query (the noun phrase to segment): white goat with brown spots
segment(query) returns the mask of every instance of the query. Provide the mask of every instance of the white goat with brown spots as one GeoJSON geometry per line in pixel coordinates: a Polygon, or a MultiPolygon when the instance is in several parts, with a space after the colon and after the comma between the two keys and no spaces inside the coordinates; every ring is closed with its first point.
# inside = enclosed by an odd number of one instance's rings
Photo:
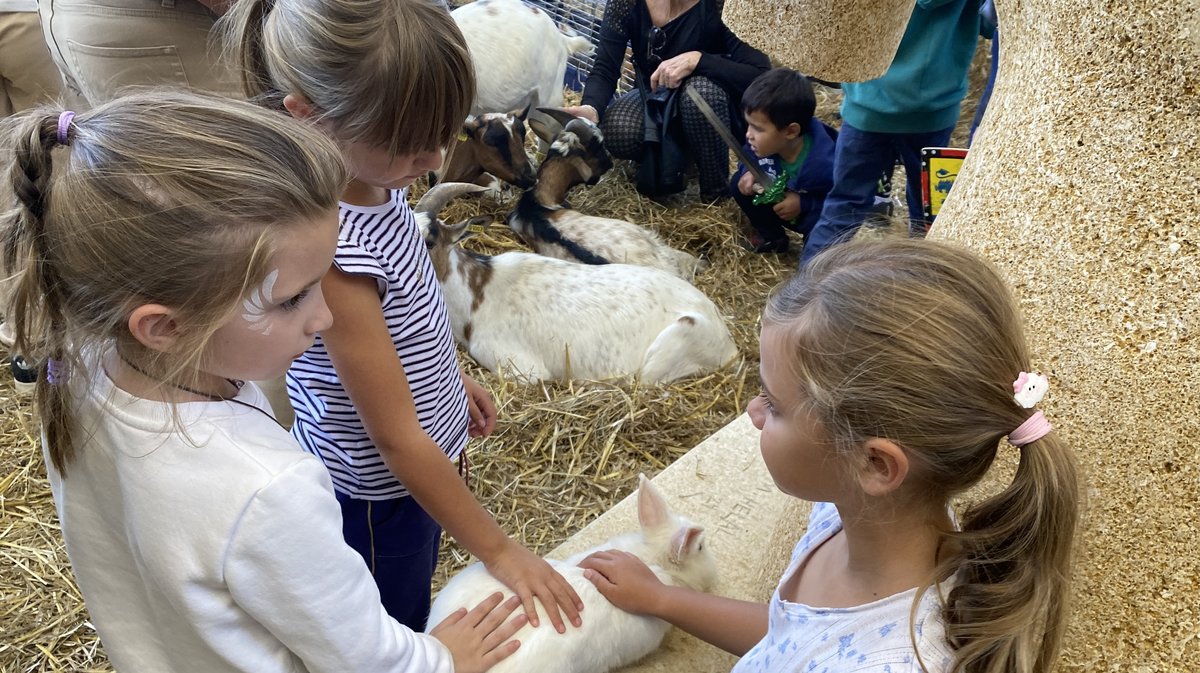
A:
{"type": "Polygon", "coordinates": [[[574,117],[560,110],[539,109],[552,118],[546,122],[531,117],[530,124],[538,136],[551,143],[547,155],[537,170],[537,185],[523,194],[516,208],[507,215],[506,223],[522,241],[543,255],[588,264],[622,263],[654,267],[688,280],[708,265],[693,255],[670,246],[648,227],[617,219],[586,215],[572,208],[566,200],[568,190],[578,184],[594,185],[613,164],[603,145],[603,137],[599,128],[588,120],[574,117]]]}
{"type": "Polygon", "coordinates": [[[686,281],[656,268],[621,264],[585,265],[524,252],[508,252],[493,256],[466,251],[457,245],[471,225],[489,221],[486,216],[448,225],[436,216],[453,195],[480,190],[478,186],[446,184],[435,186],[414,207],[442,289],[456,339],[478,363],[492,371],[508,370],[525,379],[601,379],[637,374],[646,382],[664,382],[721,368],[738,354],[725,323],[712,301],[686,281]]]}

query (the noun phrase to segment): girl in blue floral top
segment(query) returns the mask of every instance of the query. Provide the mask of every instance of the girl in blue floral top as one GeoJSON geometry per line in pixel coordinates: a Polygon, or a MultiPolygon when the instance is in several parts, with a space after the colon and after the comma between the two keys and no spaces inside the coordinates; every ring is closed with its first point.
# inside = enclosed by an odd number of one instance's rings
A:
{"type": "Polygon", "coordinates": [[[758,671],[1039,673],[1055,665],[1065,624],[1072,541],[1077,527],[1079,488],[1074,457],[1036,407],[1049,381],[1032,370],[1017,308],[1005,284],[990,266],[965,250],[927,241],[892,240],[848,243],[827,250],[768,298],[761,335],[762,394],[751,402],[747,413],[761,431],[760,448],[767,468],[781,491],[815,503],[807,530],[768,605],[663,585],[639,560],[620,552],[600,552],[581,563],[600,591],[621,609],[659,617],[741,657],[736,673],[758,671]],[[1010,484],[992,496],[967,506],[956,522],[949,500],[980,482],[1000,451],[1017,451],[1018,463],[1010,484]]]}

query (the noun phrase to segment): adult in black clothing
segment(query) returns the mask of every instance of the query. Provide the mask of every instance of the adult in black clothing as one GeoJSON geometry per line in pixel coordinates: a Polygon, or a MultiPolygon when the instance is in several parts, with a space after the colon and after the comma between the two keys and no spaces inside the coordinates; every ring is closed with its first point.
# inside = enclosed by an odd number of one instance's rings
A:
{"type": "MultiPolygon", "coordinates": [[[[650,92],[660,87],[693,87],[740,139],[745,129],[740,109],[741,94],[755,77],[771,68],[768,56],[740,40],[722,21],[721,12],[724,0],[608,0],[602,21],[594,65],[587,78],[581,104],[567,110],[601,124],[608,152],[619,158],[637,160],[642,156],[644,109],[638,87],[612,100],[619,79],[627,45],[631,46],[635,74],[650,92]]],[[[682,130],[688,152],[698,164],[701,196],[713,198],[725,195],[728,181],[729,160],[727,148],[689,97],[683,95],[678,103],[682,119],[682,130]]]]}

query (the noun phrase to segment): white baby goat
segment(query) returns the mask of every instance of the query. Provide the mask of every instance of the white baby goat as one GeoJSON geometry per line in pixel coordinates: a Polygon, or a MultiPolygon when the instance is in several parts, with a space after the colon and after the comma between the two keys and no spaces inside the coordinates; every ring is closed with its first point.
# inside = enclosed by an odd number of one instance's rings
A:
{"type": "Polygon", "coordinates": [[[489,221],[485,216],[449,225],[436,218],[439,211],[455,195],[483,189],[474,185],[444,183],[429,190],[415,207],[445,299],[456,340],[484,367],[494,372],[505,368],[526,379],[600,379],[637,374],[646,382],[663,382],[720,368],[738,354],[717,307],[690,283],[658,269],[629,265],[584,265],[524,252],[509,252],[493,256],[469,252],[456,245],[471,225],[489,221]]]}
{"type": "Polygon", "coordinates": [[[562,106],[564,79],[568,56],[591,50],[591,43],[586,37],[563,34],[546,12],[516,0],[479,0],[454,9],[451,14],[465,38],[475,67],[477,90],[472,113],[477,114],[522,108],[531,103],[535,106],[562,106]]]}
{"type": "Polygon", "coordinates": [[[553,109],[538,109],[550,119],[530,118],[530,125],[538,136],[551,145],[538,169],[536,186],[523,194],[517,206],[506,218],[507,224],[522,241],[541,254],[561,259],[589,264],[623,263],[654,267],[688,280],[708,265],[689,253],[671,247],[649,228],[622,220],[586,215],[572,208],[566,201],[567,190],[578,184],[594,185],[603,173],[612,168],[612,160],[604,147],[601,130],[590,121],[553,109]]]}

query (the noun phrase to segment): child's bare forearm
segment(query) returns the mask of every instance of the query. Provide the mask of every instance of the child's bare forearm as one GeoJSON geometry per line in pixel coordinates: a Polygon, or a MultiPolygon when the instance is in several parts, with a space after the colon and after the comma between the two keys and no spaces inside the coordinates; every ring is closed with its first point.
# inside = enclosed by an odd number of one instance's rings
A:
{"type": "Polygon", "coordinates": [[[381,453],[389,469],[404,485],[425,511],[452,537],[472,554],[481,559],[488,559],[510,543],[510,539],[465,485],[453,463],[449,461],[436,444],[425,435],[400,450],[386,450],[381,447],[381,453]]]}
{"type": "Polygon", "coordinates": [[[737,656],[742,656],[765,636],[768,626],[768,608],[766,604],[728,598],[682,587],[663,585],[658,591],[652,614],[697,637],[737,656]]]}
{"type": "Polygon", "coordinates": [[[322,288],[334,316],[334,325],[322,333],[334,367],[367,432],[389,470],[409,491],[427,513],[473,554],[484,559],[504,548],[509,539],[491,516],[466,488],[455,467],[432,438],[421,428],[414,399],[403,364],[398,357],[378,299],[374,280],[368,277],[349,275],[334,269],[322,280],[322,288]]]}

